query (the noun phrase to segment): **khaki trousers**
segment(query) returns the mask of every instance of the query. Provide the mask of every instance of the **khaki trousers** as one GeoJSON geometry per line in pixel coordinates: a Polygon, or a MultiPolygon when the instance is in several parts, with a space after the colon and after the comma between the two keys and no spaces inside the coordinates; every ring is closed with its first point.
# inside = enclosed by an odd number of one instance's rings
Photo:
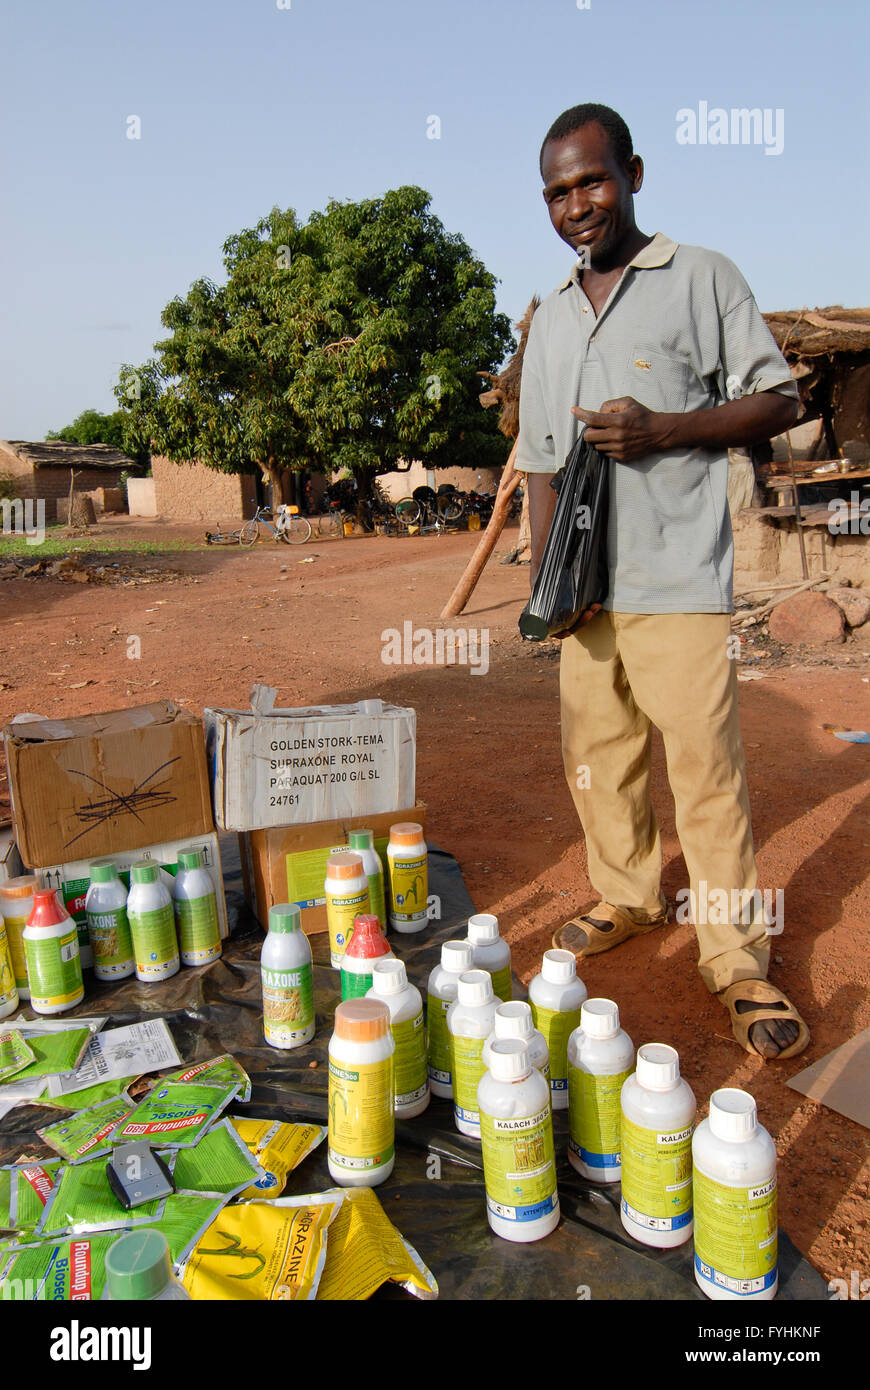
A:
{"type": "MultiPolygon", "coordinates": [[[[661,913],[661,841],[650,799],[651,725],[663,734],[668,776],[676,807],[676,827],[694,894],[705,880],[698,901],[703,904],[714,890],[743,891],[747,902],[757,884],[743,751],[738,718],[736,662],[728,657],[729,614],[626,614],[604,612],[562,642],[560,676],[562,742],[565,771],[586,838],[589,878],[602,900],[625,909],[642,922],[661,913]]],[[[699,947],[699,969],[706,986],[715,993],[744,978],[766,978],[770,946],[763,912],[745,910],[723,914],[702,910],[694,914],[699,947]]],[[[681,920],[693,920],[688,908],[681,920]]]]}

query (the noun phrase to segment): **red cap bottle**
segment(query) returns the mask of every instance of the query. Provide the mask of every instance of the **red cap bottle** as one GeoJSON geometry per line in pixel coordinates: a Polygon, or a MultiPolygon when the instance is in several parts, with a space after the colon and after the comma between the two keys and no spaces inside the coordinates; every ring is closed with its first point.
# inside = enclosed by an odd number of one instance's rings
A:
{"type": "Polygon", "coordinates": [[[393,953],[383,933],[378,915],[362,914],[354,918],[353,927],[341,965],[341,990],[342,1000],[365,996],[372,985],[372,966],[375,960],[391,957],[393,953]]]}

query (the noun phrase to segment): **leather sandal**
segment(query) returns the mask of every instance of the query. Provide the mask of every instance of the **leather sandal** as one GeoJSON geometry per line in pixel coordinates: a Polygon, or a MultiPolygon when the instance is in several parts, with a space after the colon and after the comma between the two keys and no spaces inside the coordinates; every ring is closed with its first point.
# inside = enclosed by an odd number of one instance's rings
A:
{"type": "Polygon", "coordinates": [[[764,1058],[771,1061],[784,1060],[802,1053],[810,1042],[810,1030],[792,1003],[782,991],[766,979],[751,978],[738,981],[715,995],[729,1011],[733,1033],[737,1042],[751,1055],[764,1056],[754,1045],[749,1035],[751,1027],[759,1021],[795,1021],[799,1026],[799,1034],[795,1042],[782,1050],[774,1057],[764,1058]],[[751,1011],[739,1012],[736,1007],[738,1002],[749,1002],[762,1006],[751,1011]],[[764,1008],[776,1004],[785,1004],[785,1008],[764,1008]]]}
{"type": "Polygon", "coordinates": [[[552,936],[553,948],[569,950],[579,959],[608,951],[632,937],[643,935],[667,923],[668,917],[666,908],[660,917],[648,923],[638,923],[623,909],[602,901],[592,907],[585,913],[563,924],[552,936]],[[614,923],[610,930],[603,930],[595,925],[596,921],[605,921],[614,923]],[[586,935],[586,944],[576,945],[578,931],[586,935]]]}

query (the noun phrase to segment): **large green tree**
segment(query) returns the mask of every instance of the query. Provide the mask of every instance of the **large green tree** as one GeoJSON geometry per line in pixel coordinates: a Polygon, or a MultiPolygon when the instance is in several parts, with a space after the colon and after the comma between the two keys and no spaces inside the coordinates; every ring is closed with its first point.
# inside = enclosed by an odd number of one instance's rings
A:
{"type": "Polygon", "coordinates": [[[152,438],[154,449],[179,462],[195,459],[221,471],[242,472],[258,466],[278,497],[286,495],[285,479],[294,470],[352,469],[365,491],[375,475],[393,469],[399,460],[419,459],[432,469],[462,464],[480,467],[504,463],[509,445],[479,402],[479,371],[496,369],[512,342],[508,318],[495,312],[495,280],[460,235],[450,234],[429,210],[430,197],[418,187],[403,187],[363,203],[334,202],[301,225],[293,211],[275,209],[255,227],[230,238],[224,245],[225,284],[202,279],[164,309],[161,320],[172,335],[155,345],[156,356],[140,367],[124,367],[115,393],[139,436],[152,438]]]}
{"type": "Polygon", "coordinates": [[[61,441],[85,446],[97,443],[109,445],[126,453],[136,462],[146,467],[148,462],[147,439],[143,441],[137,434],[133,426],[133,422],[128,412],[120,409],[110,413],[103,413],[93,409],[86,409],[79,414],[71,424],[58,431],[48,431],[46,437],[48,441],[61,441]]]}

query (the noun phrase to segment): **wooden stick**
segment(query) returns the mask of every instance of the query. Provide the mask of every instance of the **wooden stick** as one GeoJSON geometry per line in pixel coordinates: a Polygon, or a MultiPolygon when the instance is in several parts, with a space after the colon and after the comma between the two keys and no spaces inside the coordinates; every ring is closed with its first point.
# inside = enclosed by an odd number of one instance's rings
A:
{"type": "Polygon", "coordinates": [[[440,615],[442,620],[454,617],[463,611],[473,591],[503,529],[508,516],[510,500],[523,478],[523,474],[514,470],[514,463],[517,447],[515,442],[503,470],[490,519],[461,577],[440,615]]]}
{"type": "Polygon", "coordinates": [[[733,618],[739,625],[748,620],[757,620],[766,615],[775,607],[797,594],[825,581],[831,577],[829,573],[823,572],[817,576],[795,587],[788,593],[782,594],[771,602],[745,612],[735,613],[733,618]]]}
{"type": "Polygon", "coordinates": [[[792,446],[790,436],[790,431],[786,430],[786,437],[793,490],[794,505],[803,576],[806,580],[809,575],[802,525],[802,518],[799,501],[797,481],[792,446]]]}

